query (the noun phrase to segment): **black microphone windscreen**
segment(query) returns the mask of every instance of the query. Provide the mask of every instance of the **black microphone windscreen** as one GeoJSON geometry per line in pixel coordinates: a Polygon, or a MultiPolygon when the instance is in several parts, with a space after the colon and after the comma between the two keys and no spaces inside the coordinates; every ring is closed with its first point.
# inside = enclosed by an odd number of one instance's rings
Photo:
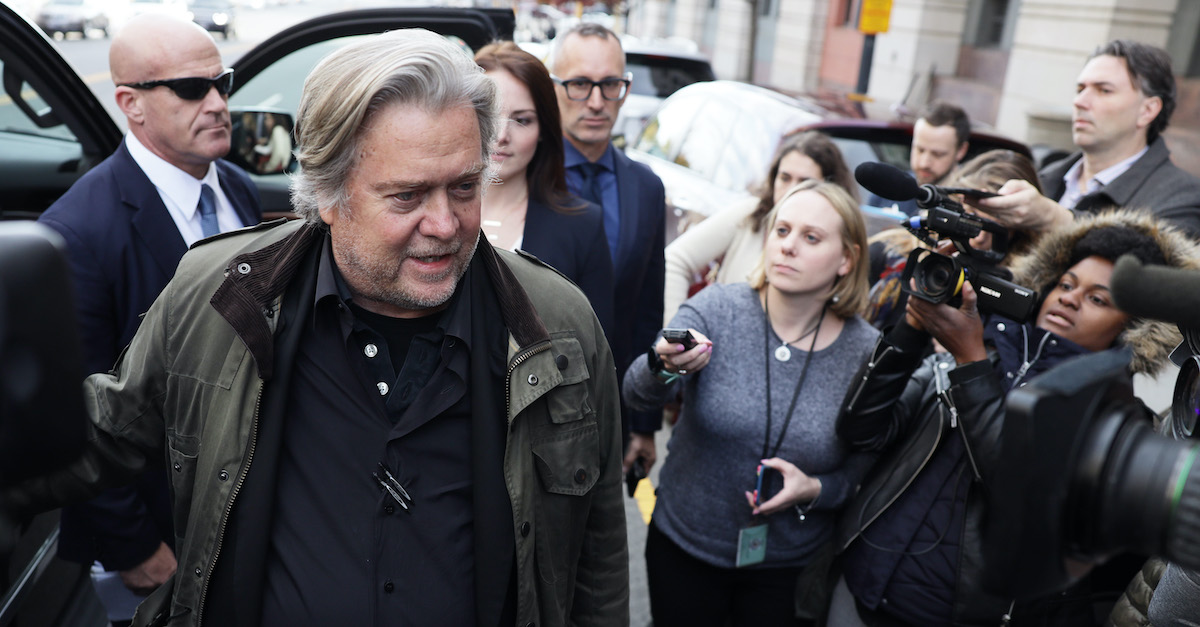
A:
{"type": "Polygon", "coordinates": [[[887,164],[876,162],[863,162],[855,169],[855,178],[859,184],[880,197],[897,201],[911,200],[917,197],[919,193],[919,187],[916,181],[902,170],[887,164]]]}
{"type": "Polygon", "coordinates": [[[1193,328],[1200,326],[1200,273],[1158,265],[1142,265],[1138,259],[1131,255],[1123,255],[1115,265],[1111,280],[1111,289],[1115,303],[1121,310],[1135,316],[1166,321],[1193,328]]]}

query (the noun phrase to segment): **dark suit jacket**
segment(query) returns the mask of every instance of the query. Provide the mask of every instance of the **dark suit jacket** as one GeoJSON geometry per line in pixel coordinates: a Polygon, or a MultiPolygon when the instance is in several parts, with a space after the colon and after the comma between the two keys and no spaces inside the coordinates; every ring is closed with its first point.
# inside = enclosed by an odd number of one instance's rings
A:
{"type": "MultiPolygon", "coordinates": [[[[174,274],[177,265],[187,247],[153,184],[132,158],[124,141],[114,154],[88,172],[38,219],[64,236],[75,286],[74,294],[81,330],[84,364],[88,373],[109,371],[138,328],[141,317],[174,274]]],[[[152,555],[162,541],[173,544],[169,495],[164,475],[147,471],[134,486],[111,490],[91,502],[63,509],[59,556],[84,563],[100,560],[108,570],[123,570],[136,566],[152,555]]],[[[242,169],[220,160],[217,164],[220,185],[245,226],[261,222],[261,210],[256,188],[242,169]]]]}
{"type": "Polygon", "coordinates": [[[614,288],[612,263],[604,228],[602,208],[590,202],[575,213],[560,213],[531,198],[527,207],[521,248],[557,270],[573,282],[584,292],[606,333],[612,334],[614,288]]]}
{"type": "MultiPolygon", "coordinates": [[[[662,182],[646,165],[632,161],[622,151],[614,149],[615,172],[618,186],[620,211],[620,234],[614,268],[615,297],[614,302],[614,332],[609,338],[620,380],[632,360],[643,356],[655,340],[662,323],[665,274],[665,191],[662,182]]],[[[623,407],[623,415],[628,417],[630,431],[651,434],[661,426],[661,411],[635,412],[623,407]]]]}
{"type": "MultiPolygon", "coordinates": [[[[1094,213],[1113,206],[1148,209],[1157,217],[1167,220],[1182,228],[1193,238],[1200,237],[1200,180],[1180,169],[1171,162],[1169,150],[1160,136],[1149,145],[1147,152],[1124,173],[1097,192],[1083,196],[1075,208],[1076,212],[1094,213]]],[[[1082,153],[1076,153],[1070,157],[1051,164],[1042,170],[1039,174],[1046,197],[1059,200],[1065,191],[1064,174],[1082,157],[1082,153]]]]}

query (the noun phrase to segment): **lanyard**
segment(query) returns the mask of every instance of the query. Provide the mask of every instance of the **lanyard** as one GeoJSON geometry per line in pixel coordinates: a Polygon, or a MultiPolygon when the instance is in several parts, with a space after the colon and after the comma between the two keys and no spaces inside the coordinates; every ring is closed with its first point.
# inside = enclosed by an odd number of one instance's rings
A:
{"type": "Polygon", "coordinates": [[[771,356],[770,343],[769,295],[764,295],[764,348],[766,384],[766,430],[764,436],[763,450],[761,459],[773,457],[778,453],[793,416],[795,406],[800,392],[804,384],[820,330],[828,305],[823,306],[800,376],[795,388],[781,431],[776,440],[774,449],[769,451],[770,435],[772,420],[770,369],[771,356]]]}

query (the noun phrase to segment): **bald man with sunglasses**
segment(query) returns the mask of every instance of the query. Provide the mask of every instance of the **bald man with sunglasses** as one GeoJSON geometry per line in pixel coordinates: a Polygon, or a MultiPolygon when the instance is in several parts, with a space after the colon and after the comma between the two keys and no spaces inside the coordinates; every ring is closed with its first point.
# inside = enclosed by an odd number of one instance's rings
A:
{"type": "MultiPolygon", "coordinates": [[[[195,24],[163,15],[144,15],[133,19],[114,37],[110,50],[110,67],[117,103],[127,119],[128,133],[116,152],[87,173],[38,219],[66,238],[88,373],[110,371],[121,349],[131,340],[143,314],[170,279],[188,246],[205,237],[258,223],[262,216],[256,188],[243,171],[221,159],[230,149],[231,121],[226,102],[234,80],[209,34],[195,24]]],[[[92,571],[97,590],[114,624],[128,621],[140,599],[166,581],[176,569],[166,468],[149,469],[131,486],[110,490],[91,502],[63,509],[58,555],[66,560],[99,565],[92,571]]]]}

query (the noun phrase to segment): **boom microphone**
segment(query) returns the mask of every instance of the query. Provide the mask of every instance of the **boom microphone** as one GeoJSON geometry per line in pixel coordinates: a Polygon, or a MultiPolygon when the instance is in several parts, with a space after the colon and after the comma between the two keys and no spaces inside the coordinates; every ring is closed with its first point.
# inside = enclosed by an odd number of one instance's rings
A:
{"type": "Polygon", "coordinates": [[[890,200],[901,201],[911,200],[918,197],[922,190],[915,180],[903,171],[891,165],[877,162],[863,162],[855,169],[855,179],[868,190],[879,196],[890,200]]]}
{"type": "Polygon", "coordinates": [[[1165,321],[1195,328],[1200,320],[1200,271],[1186,270],[1157,265],[1143,265],[1136,257],[1127,254],[1122,256],[1115,264],[1111,279],[1111,291],[1117,307],[1131,315],[1165,321]]]}

